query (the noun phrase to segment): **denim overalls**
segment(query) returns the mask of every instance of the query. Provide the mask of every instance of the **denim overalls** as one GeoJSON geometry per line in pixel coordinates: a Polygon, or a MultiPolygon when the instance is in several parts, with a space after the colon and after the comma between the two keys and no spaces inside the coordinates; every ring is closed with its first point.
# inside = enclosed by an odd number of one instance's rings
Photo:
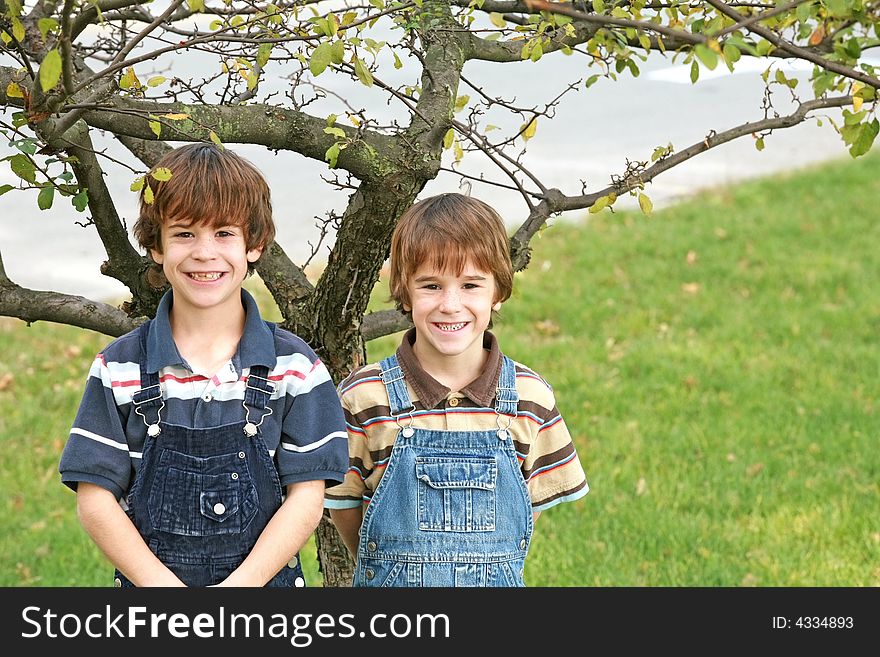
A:
{"type": "MultiPolygon", "coordinates": [[[[141,371],[141,389],[133,394],[134,412],[141,416],[148,427],[141,462],[127,498],[129,516],[151,551],[188,586],[205,586],[219,583],[241,564],[282,502],[282,492],[277,472],[259,429],[263,417],[273,412],[268,404],[275,385],[268,380],[269,370],[264,366],[253,366],[247,379],[241,422],[207,429],[194,429],[162,422],[161,415],[164,404],[158,374],[141,371]]],[[[298,555],[266,584],[273,587],[305,586],[298,555]]],[[[147,324],[139,328],[142,353],[146,357],[147,324]]],[[[116,586],[133,586],[117,569],[116,586]]]]}
{"type": "Polygon", "coordinates": [[[496,587],[523,586],[523,568],[533,529],[531,502],[508,428],[517,414],[518,399],[513,361],[504,356],[496,396],[497,429],[474,431],[448,431],[420,429],[414,425],[412,405],[396,355],[380,362],[382,380],[389,396],[390,414],[400,427],[387,468],[365,512],[360,532],[354,586],[383,587],[496,587]]]}

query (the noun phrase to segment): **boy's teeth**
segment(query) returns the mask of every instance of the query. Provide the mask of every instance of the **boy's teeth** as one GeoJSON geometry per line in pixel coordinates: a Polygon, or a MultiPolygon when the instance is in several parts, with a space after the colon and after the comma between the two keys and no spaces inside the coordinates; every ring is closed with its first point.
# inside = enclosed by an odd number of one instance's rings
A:
{"type": "Polygon", "coordinates": [[[459,330],[467,324],[463,322],[464,323],[450,324],[444,324],[438,323],[437,325],[441,330],[446,331],[454,331],[459,330]]]}
{"type": "Polygon", "coordinates": [[[189,273],[190,277],[196,280],[203,281],[211,281],[219,279],[222,273],[216,272],[210,273],[189,273]]]}

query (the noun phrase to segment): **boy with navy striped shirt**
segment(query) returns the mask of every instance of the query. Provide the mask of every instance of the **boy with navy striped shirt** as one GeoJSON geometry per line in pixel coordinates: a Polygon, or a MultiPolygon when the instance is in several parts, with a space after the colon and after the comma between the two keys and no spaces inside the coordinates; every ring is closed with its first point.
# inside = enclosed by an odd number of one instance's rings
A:
{"type": "Polygon", "coordinates": [[[92,364],[83,398],[60,463],[62,481],[77,492],[77,511],[83,527],[116,568],[116,586],[305,586],[298,552],[320,521],[325,484],[342,482],[348,463],[345,423],[335,388],[327,369],[302,339],[262,319],[254,299],[240,287],[275,234],[268,185],[252,164],[230,151],[205,144],[192,144],[170,151],[152,169],[170,168],[171,179],[161,181],[147,174],[134,234],[171,287],[162,299],[154,319],[109,344],[92,364]]]}

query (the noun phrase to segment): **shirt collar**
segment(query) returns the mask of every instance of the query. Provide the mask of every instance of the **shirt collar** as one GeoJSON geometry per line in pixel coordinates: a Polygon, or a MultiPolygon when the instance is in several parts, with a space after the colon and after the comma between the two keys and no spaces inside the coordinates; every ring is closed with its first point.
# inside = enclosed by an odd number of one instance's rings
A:
{"type": "MultiPolygon", "coordinates": [[[[241,289],[241,298],[246,314],[246,321],[242,337],[237,347],[233,362],[238,371],[245,367],[260,365],[272,368],[275,364],[275,353],[274,336],[270,327],[262,320],[255,300],[246,290],[241,289]]],[[[164,367],[177,365],[188,366],[176,347],[171,330],[169,313],[173,303],[173,290],[168,290],[162,298],[157,309],[155,320],[150,324],[147,342],[147,350],[146,367],[149,372],[158,372],[164,367]]]]}
{"type": "MultiPolygon", "coordinates": [[[[411,328],[404,336],[400,346],[396,353],[406,380],[426,409],[434,408],[452,392],[449,388],[440,383],[423,369],[414,352],[413,347],[416,335],[415,328],[411,328]]],[[[495,398],[502,364],[502,356],[496,337],[487,330],[483,337],[483,348],[490,352],[485,367],[479,377],[461,389],[462,393],[482,407],[491,407],[495,398]]]]}

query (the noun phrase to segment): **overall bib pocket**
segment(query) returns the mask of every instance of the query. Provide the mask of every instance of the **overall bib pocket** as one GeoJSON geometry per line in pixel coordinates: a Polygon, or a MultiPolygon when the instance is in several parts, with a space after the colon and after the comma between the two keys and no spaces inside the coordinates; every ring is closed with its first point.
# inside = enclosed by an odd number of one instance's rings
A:
{"type": "Polygon", "coordinates": [[[178,535],[195,536],[206,536],[241,533],[255,516],[258,506],[257,492],[247,469],[236,454],[199,458],[165,449],[159,460],[159,470],[164,476],[155,477],[149,494],[148,506],[151,523],[156,530],[178,535]]]}
{"type": "Polygon", "coordinates": [[[496,495],[497,463],[494,457],[439,456],[435,457],[415,457],[415,474],[418,481],[418,528],[425,531],[486,532],[496,530],[496,495]]]}

